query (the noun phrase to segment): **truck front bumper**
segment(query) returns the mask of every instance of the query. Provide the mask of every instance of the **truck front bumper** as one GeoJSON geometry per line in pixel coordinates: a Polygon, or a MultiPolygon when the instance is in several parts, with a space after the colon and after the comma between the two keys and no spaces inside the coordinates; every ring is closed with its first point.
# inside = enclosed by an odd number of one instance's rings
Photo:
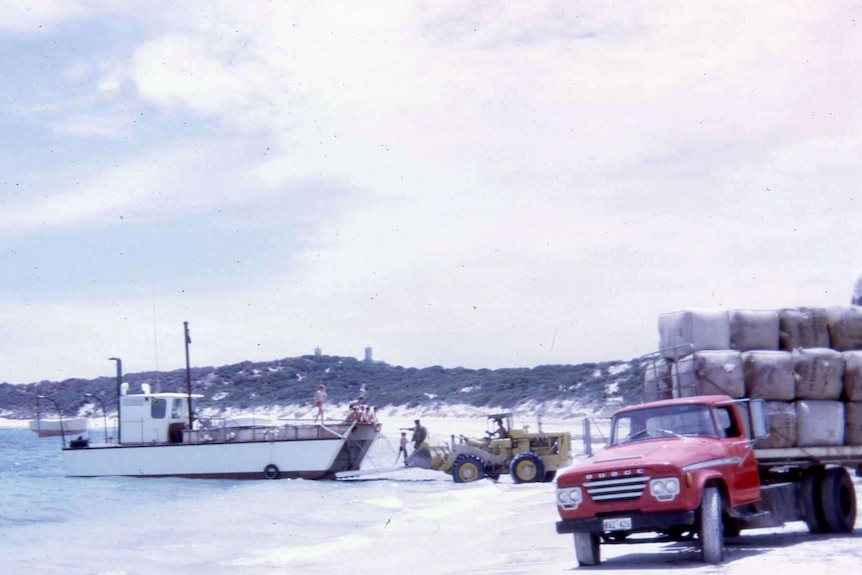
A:
{"type": "Polygon", "coordinates": [[[575,533],[592,533],[599,534],[607,531],[604,527],[603,520],[618,517],[629,517],[632,523],[631,528],[624,531],[629,532],[643,532],[668,530],[677,527],[686,527],[693,526],[696,520],[695,511],[672,512],[643,514],[638,513],[628,514],[622,514],[573,520],[561,520],[556,523],[556,530],[558,534],[575,533]]]}

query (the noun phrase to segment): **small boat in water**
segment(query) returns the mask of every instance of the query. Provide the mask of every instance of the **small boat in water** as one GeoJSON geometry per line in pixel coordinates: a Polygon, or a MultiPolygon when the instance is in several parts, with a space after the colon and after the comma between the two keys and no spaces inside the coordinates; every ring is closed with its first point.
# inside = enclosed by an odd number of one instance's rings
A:
{"type": "Polygon", "coordinates": [[[337,473],[358,470],[371,445],[380,433],[381,424],[361,421],[313,422],[304,420],[284,421],[271,418],[244,417],[232,419],[206,418],[191,419],[191,398],[202,396],[185,393],[152,393],[145,384],[141,394],[121,394],[119,404],[119,430],[117,443],[93,444],[86,438],[72,439],[63,450],[66,477],[89,477],[112,476],[254,479],[300,478],[313,479],[335,478],[337,473]]]}
{"type": "Polygon", "coordinates": [[[29,426],[31,430],[37,433],[39,437],[49,437],[65,435],[78,435],[86,432],[88,428],[88,420],[86,417],[58,418],[53,418],[45,419],[38,416],[29,422],[29,426]]]}

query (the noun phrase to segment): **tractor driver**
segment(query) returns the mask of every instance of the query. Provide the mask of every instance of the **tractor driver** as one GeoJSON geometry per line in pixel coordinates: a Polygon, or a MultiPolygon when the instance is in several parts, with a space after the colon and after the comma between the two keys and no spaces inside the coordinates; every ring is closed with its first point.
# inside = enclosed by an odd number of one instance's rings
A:
{"type": "Polygon", "coordinates": [[[503,423],[501,418],[495,419],[495,421],[497,424],[497,430],[490,435],[496,436],[500,439],[505,439],[509,437],[509,434],[503,423]]]}

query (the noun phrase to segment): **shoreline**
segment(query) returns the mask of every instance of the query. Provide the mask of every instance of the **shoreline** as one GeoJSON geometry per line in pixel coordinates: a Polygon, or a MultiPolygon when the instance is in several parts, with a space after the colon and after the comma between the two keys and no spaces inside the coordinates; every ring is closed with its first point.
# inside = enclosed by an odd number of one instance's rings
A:
{"type": "MultiPolygon", "coordinates": [[[[584,418],[606,417],[606,412],[598,412],[587,409],[573,402],[555,402],[551,404],[530,402],[514,408],[488,407],[477,407],[464,404],[441,404],[411,408],[406,406],[381,406],[376,412],[386,431],[411,426],[414,419],[419,419],[445,433],[454,427],[463,428],[466,433],[483,432],[487,415],[504,412],[513,412],[516,427],[529,426],[533,431],[540,425],[553,429],[572,428],[572,431],[581,432],[580,425],[584,418]]],[[[200,414],[204,417],[232,417],[256,414],[277,418],[313,418],[315,412],[313,406],[282,405],[249,410],[228,409],[215,414],[206,409],[200,414]]],[[[0,417],[0,429],[29,429],[30,418],[24,419],[0,417]]],[[[330,404],[325,409],[327,419],[334,415],[336,420],[348,412],[347,404],[330,404]]],[[[103,425],[102,416],[90,417],[90,427],[101,429],[103,425]]],[[[115,414],[108,413],[109,425],[116,425],[115,414]]],[[[607,406],[612,409],[618,406],[607,406]]]]}
{"type": "Polygon", "coordinates": [[[16,419],[0,418],[0,429],[29,429],[29,425],[30,419],[16,419]]]}

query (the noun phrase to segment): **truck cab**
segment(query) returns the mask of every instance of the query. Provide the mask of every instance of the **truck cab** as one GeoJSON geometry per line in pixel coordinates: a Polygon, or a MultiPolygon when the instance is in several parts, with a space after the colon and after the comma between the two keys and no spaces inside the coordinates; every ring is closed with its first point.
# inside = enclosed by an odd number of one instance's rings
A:
{"type": "Polygon", "coordinates": [[[606,449],[561,472],[557,479],[556,503],[560,519],[556,526],[558,533],[573,533],[578,563],[595,566],[600,560],[599,543],[621,543],[634,533],[655,533],[657,538],[676,539],[699,538],[707,562],[721,561],[724,525],[732,528],[736,518],[745,515],[761,498],[758,466],[752,443],[767,434],[762,404],[736,400],[722,394],[658,401],[619,409],[613,417],[610,439],[606,449]]]}

